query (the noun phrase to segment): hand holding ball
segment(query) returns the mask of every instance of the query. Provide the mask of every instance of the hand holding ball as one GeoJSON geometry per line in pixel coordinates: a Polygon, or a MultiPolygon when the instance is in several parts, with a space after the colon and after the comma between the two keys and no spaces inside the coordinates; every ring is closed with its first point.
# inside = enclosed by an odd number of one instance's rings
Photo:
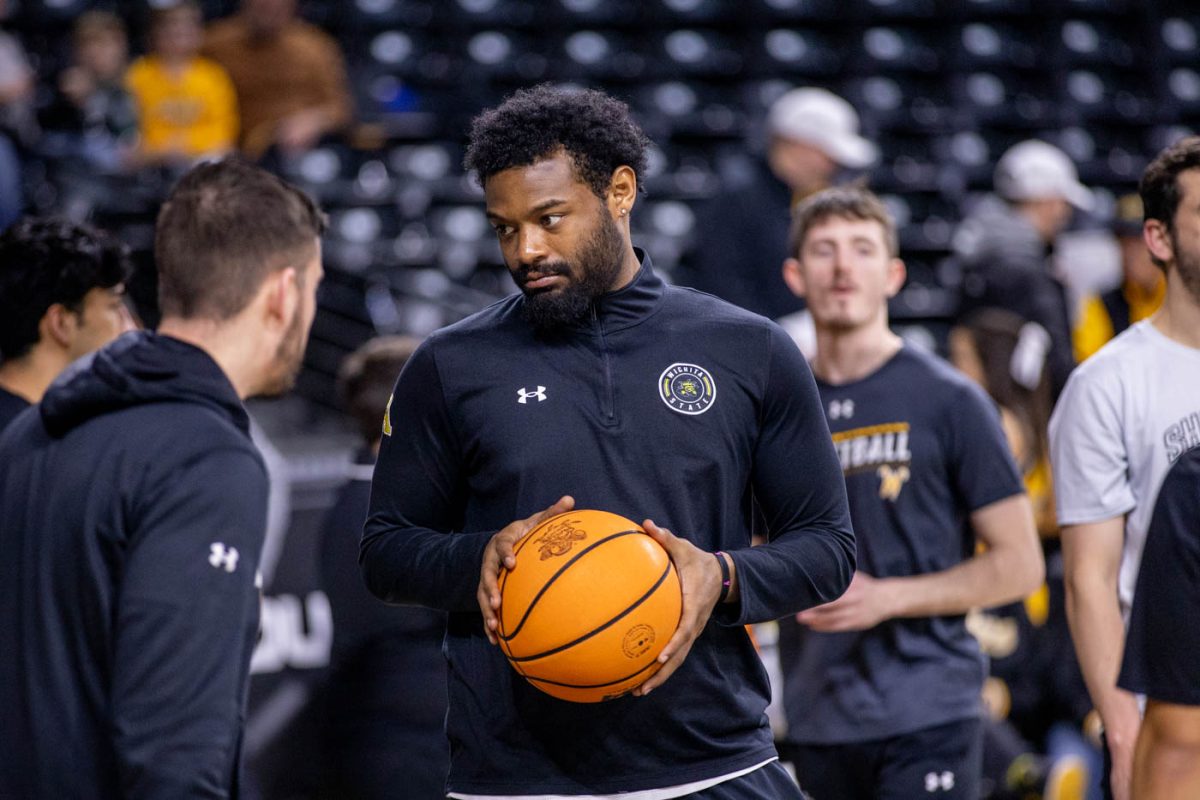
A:
{"type": "Polygon", "coordinates": [[[628,693],[659,670],[658,656],[679,625],[682,603],[679,577],[667,552],[634,522],[615,514],[594,510],[575,510],[546,519],[520,539],[514,547],[518,565],[512,570],[502,569],[499,580],[501,599],[497,639],[513,667],[534,686],[555,697],[576,702],[598,702],[628,693]]]}

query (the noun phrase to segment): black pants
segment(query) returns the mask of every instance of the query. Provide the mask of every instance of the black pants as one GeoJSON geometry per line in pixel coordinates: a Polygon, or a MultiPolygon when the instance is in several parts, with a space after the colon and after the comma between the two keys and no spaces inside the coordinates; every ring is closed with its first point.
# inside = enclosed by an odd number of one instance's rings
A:
{"type": "Polygon", "coordinates": [[[982,731],[980,719],[971,719],[941,725],[894,737],[864,742],[830,745],[795,745],[790,751],[801,787],[815,800],[912,800],[917,797],[932,800],[975,800],[979,797],[982,762],[982,731]]]}

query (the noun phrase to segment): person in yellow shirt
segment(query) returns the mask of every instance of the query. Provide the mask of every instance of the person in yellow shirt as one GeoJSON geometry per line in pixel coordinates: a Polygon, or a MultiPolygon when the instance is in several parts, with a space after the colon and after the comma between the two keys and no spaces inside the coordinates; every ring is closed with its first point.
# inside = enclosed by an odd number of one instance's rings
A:
{"type": "Polygon", "coordinates": [[[186,164],[198,158],[223,154],[234,147],[238,131],[237,102],[231,79],[220,65],[199,55],[203,37],[203,17],[199,5],[189,0],[183,1],[152,11],[150,27],[151,52],[131,65],[126,77],[126,84],[136,103],[139,115],[140,146],[135,157],[136,166],[186,164]]]}
{"type": "Polygon", "coordinates": [[[1072,336],[1076,361],[1082,362],[1131,325],[1152,315],[1161,305],[1165,292],[1165,279],[1162,271],[1154,265],[1143,239],[1143,206],[1138,194],[1128,194],[1119,198],[1112,227],[1119,243],[1122,262],[1122,283],[1105,293],[1085,297],[1072,336]]]}

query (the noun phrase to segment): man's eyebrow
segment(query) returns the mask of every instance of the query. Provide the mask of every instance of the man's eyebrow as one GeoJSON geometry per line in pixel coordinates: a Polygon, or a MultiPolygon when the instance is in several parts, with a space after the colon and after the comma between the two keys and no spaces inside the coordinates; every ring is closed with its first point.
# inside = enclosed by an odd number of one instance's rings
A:
{"type": "MultiPolygon", "coordinates": [[[[528,213],[532,215],[538,214],[556,206],[566,204],[567,200],[558,198],[550,198],[539,203],[531,208],[528,213]]],[[[494,221],[498,220],[503,221],[504,217],[488,208],[485,212],[488,219],[494,221]]]]}

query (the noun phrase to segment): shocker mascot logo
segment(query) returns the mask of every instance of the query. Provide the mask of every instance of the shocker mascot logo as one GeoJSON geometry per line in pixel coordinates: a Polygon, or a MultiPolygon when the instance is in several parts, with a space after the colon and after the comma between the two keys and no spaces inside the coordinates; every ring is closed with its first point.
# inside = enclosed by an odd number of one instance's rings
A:
{"type": "Polygon", "coordinates": [[[910,469],[905,466],[894,467],[885,464],[878,468],[877,473],[880,479],[879,498],[892,501],[897,500],[904,484],[910,478],[910,469]]]}
{"type": "Polygon", "coordinates": [[[546,560],[550,558],[564,555],[570,551],[576,541],[580,541],[586,538],[586,533],[572,526],[571,521],[567,520],[552,525],[539,537],[533,542],[539,546],[540,560],[546,560]]]}

